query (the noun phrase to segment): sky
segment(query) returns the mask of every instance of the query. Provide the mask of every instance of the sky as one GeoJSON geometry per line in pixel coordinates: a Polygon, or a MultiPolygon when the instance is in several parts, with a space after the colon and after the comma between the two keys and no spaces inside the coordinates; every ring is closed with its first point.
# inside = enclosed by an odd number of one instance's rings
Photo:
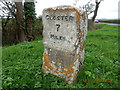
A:
{"type": "MultiPolygon", "coordinates": [[[[115,19],[113,18],[117,19],[118,17],[118,3],[120,0],[105,0],[101,2],[98,10],[98,14],[96,18],[97,19],[104,19],[102,18],[107,19],[115,19]]],[[[35,5],[37,17],[43,14],[42,13],[42,12],[44,8],[55,7],[55,6],[64,5],[72,5],[72,7],[76,0],[35,0],[37,1],[36,6],[35,5]]],[[[85,4],[89,1],[91,0],[79,0],[77,3],[76,7],[77,7],[81,6],[85,4]]],[[[93,14],[91,14],[90,13],[89,18],[93,16],[93,14]]]]}

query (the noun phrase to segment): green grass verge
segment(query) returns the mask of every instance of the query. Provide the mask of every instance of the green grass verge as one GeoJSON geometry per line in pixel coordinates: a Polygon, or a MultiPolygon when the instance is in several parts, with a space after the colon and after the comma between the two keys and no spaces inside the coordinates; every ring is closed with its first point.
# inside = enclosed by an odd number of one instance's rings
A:
{"type": "Polygon", "coordinates": [[[16,45],[3,47],[3,53],[2,51],[3,57],[2,65],[3,67],[2,81],[3,88],[114,88],[118,87],[118,65],[119,67],[118,58],[118,30],[117,32],[118,28],[117,26],[104,25],[100,26],[97,23],[97,27],[99,27],[99,29],[92,31],[88,31],[88,34],[86,39],[85,58],[84,64],[82,69],[80,73],[78,75],[77,80],[74,84],[70,85],[69,85],[62,80],[62,79],[50,74],[44,74],[41,69],[42,67],[42,56],[44,49],[44,47],[42,43],[42,39],[36,39],[36,41],[30,42],[24,42],[16,45]],[[100,79],[104,79],[104,82],[103,80],[101,81],[100,79]]]}

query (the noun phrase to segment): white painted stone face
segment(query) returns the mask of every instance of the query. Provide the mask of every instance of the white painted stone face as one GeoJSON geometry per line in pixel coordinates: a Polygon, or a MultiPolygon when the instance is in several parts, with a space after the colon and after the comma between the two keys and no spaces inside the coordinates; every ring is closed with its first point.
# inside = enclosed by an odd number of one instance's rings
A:
{"type": "Polygon", "coordinates": [[[43,16],[42,14],[43,24],[43,41],[44,47],[43,60],[42,71],[46,73],[50,73],[57,76],[66,79],[64,80],[68,82],[68,84],[72,84],[75,80],[80,69],[81,69],[84,59],[84,54],[85,42],[87,31],[87,17],[85,12],[74,7],[68,6],[57,6],[59,7],[48,8],[43,10],[43,16]]]}
{"type": "Polygon", "coordinates": [[[46,10],[44,11],[43,12],[43,19],[42,17],[44,26],[43,34],[43,38],[44,36],[43,42],[46,47],[53,48],[57,50],[60,50],[66,52],[71,52],[75,49],[74,46],[77,39],[77,26],[76,21],[77,23],[76,16],[77,16],[75,10],[74,12],[69,10],[67,12],[65,11],[58,10],[56,11],[52,10],[50,11],[46,10]]]}

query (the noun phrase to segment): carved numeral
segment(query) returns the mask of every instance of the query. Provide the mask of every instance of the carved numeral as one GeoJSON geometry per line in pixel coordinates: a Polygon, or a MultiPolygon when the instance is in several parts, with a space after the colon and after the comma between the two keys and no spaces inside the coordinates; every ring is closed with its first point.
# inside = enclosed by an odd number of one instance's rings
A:
{"type": "Polygon", "coordinates": [[[57,32],[59,30],[60,26],[59,24],[56,24],[57,28],[57,32]]]}

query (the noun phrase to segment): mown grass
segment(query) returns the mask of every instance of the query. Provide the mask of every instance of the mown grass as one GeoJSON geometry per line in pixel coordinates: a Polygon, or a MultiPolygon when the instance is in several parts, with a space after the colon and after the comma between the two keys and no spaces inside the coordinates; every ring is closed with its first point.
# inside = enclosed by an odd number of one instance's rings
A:
{"type": "Polygon", "coordinates": [[[97,24],[98,29],[93,31],[89,31],[86,39],[85,58],[84,64],[82,69],[78,75],[77,79],[75,83],[71,85],[69,85],[62,80],[62,79],[50,74],[44,74],[42,71],[42,56],[44,49],[44,47],[42,43],[42,39],[36,39],[36,41],[30,42],[24,42],[16,45],[3,47],[2,55],[3,53],[2,62],[3,69],[2,80],[2,84],[3,88],[117,88],[118,86],[118,69],[119,65],[118,60],[118,32],[118,28],[117,26],[113,26],[97,24]],[[104,79],[104,81],[100,81],[99,79],[104,79]]]}

